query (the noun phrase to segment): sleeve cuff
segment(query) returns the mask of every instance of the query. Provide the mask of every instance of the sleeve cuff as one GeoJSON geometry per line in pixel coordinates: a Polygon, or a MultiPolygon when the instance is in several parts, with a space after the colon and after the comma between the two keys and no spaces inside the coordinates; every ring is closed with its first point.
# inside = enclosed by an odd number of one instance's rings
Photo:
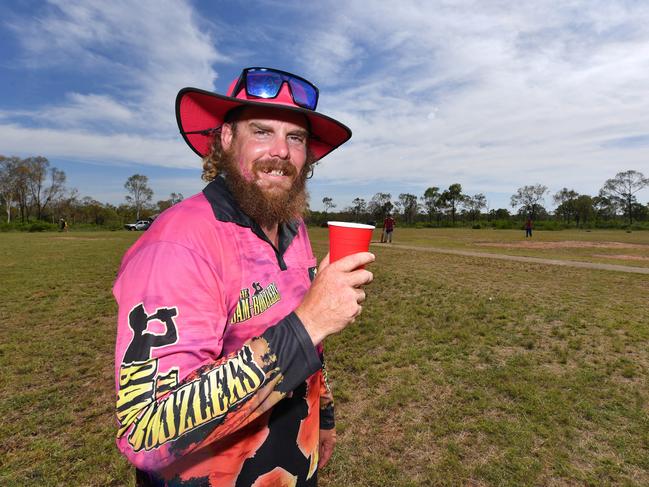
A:
{"type": "Polygon", "coordinates": [[[285,393],[291,392],[310,376],[319,370],[322,366],[318,353],[300,319],[294,313],[290,313],[276,325],[267,329],[262,336],[268,343],[271,350],[276,356],[279,369],[283,379],[275,389],[285,393]]]}
{"type": "Polygon", "coordinates": [[[330,404],[320,410],[320,429],[327,430],[334,429],[335,427],[334,404],[330,404]]]}

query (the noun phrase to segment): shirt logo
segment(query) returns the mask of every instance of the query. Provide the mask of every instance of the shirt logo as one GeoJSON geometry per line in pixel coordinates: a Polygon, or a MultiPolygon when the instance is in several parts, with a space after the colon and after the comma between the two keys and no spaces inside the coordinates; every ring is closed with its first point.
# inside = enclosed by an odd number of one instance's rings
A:
{"type": "Polygon", "coordinates": [[[261,315],[271,307],[281,300],[281,296],[274,282],[263,288],[259,282],[253,282],[251,286],[253,291],[252,294],[249,288],[245,288],[240,291],[240,297],[230,320],[230,324],[237,324],[248,320],[255,316],[261,315]]]}

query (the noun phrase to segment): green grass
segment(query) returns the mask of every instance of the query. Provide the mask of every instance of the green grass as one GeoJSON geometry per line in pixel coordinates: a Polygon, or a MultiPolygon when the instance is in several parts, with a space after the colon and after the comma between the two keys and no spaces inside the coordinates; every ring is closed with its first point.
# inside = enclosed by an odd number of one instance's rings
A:
{"type": "MultiPolygon", "coordinates": [[[[375,281],[369,288],[364,314],[354,325],[327,341],[328,364],[336,398],[338,444],[333,459],[321,475],[321,486],[392,486],[465,485],[488,486],[587,485],[649,485],[649,385],[646,380],[649,364],[649,276],[492,260],[376,246],[375,281]]],[[[132,470],[114,448],[114,398],[113,353],[116,309],[110,290],[122,253],[140,235],[121,231],[62,234],[0,234],[0,334],[0,363],[3,372],[0,387],[0,485],[132,485],[132,470]]],[[[395,230],[395,243],[488,251],[475,243],[492,239],[505,243],[520,237],[519,232],[468,230],[395,230]]],[[[584,239],[644,243],[637,233],[583,231],[584,239]]],[[[536,232],[534,239],[577,240],[578,232],[536,232]]],[[[314,249],[320,258],[326,251],[326,230],[312,229],[314,249]]],[[[571,248],[561,257],[575,259],[571,248]]]]}
{"type": "MultiPolygon", "coordinates": [[[[475,230],[463,228],[452,229],[448,228],[429,229],[397,228],[394,233],[394,243],[397,244],[458,250],[465,250],[481,252],[554,259],[583,261],[643,267],[649,267],[649,232],[627,232],[612,230],[597,230],[533,231],[533,239],[525,239],[525,232],[521,230],[501,230],[487,229],[475,230]]],[[[326,229],[313,229],[325,239],[326,229]]],[[[380,232],[376,229],[373,241],[380,241],[380,232]]]]}

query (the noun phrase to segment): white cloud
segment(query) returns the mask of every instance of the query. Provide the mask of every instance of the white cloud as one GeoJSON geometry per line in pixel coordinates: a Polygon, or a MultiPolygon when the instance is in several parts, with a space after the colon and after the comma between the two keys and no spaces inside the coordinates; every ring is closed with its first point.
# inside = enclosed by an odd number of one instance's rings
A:
{"type": "Polygon", "coordinates": [[[118,124],[117,126],[122,128],[126,125],[132,125],[136,116],[134,107],[129,107],[106,95],[86,95],[78,93],[67,93],[66,98],[67,103],[56,106],[52,106],[30,112],[23,111],[23,116],[30,116],[42,121],[42,123],[65,127],[77,127],[90,123],[94,125],[105,124],[118,124]]]}
{"type": "MultiPolygon", "coordinates": [[[[321,86],[320,110],[348,124],[355,133],[351,142],[326,158],[315,176],[325,184],[374,180],[377,192],[385,188],[443,186],[459,181],[468,193],[485,192],[512,194],[518,186],[543,182],[554,191],[567,186],[593,195],[616,172],[634,168],[649,174],[647,145],[625,146],[624,140],[642,140],[649,132],[649,99],[645,94],[649,57],[649,4],[640,2],[585,0],[558,3],[552,0],[487,2],[475,0],[426,2],[403,0],[396,9],[393,2],[351,0],[343,6],[338,2],[301,4],[299,21],[295,21],[295,4],[261,2],[286,18],[286,25],[260,27],[266,18],[242,18],[250,36],[232,36],[224,46],[233,57],[266,59],[267,50],[284,54],[321,86]]],[[[181,168],[196,161],[178,137],[173,115],[173,101],[180,86],[211,87],[216,77],[215,62],[231,61],[215,45],[215,33],[202,24],[188,1],[101,2],[52,0],[47,13],[13,26],[23,41],[29,66],[102,73],[106,81],[80,93],[69,93],[64,100],[32,111],[0,112],[6,124],[0,138],[4,152],[33,152],[35,142],[42,153],[97,160],[105,158],[181,168]],[[39,119],[41,131],[20,126],[16,120],[39,119]],[[111,130],[89,132],[88,127],[106,127],[111,130]]]]}
{"type": "MultiPolygon", "coordinates": [[[[321,109],[351,126],[355,134],[350,144],[323,162],[318,176],[333,181],[359,181],[376,178],[377,186],[398,180],[423,187],[461,182],[467,191],[514,192],[517,187],[540,181],[555,191],[565,185],[593,195],[616,172],[631,168],[649,173],[647,150],[605,147],[608,140],[642,136],[649,132],[649,100],[646,96],[646,74],[649,63],[649,9],[645,4],[616,2],[571,2],[567,4],[539,1],[533,3],[477,2],[405,2],[397,9],[384,2],[351,2],[349,8],[333,14],[322,23],[330,38],[344,37],[342,52],[329,51],[327,71],[343,79],[323,91],[321,109]],[[350,61],[349,55],[370,44],[375,57],[364,59],[361,65],[350,61]],[[349,17],[358,22],[350,29],[349,17]]],[[[308,37],[303,52],[318,50],[319,37],[308,37]]],[[[306,56],[301,61],[306,67],[311,60],[306,56]]]]}
{"type": "MultiPolygon", "coordinates": [[[[171,134],[177,132],[174,120],[174,98],[179,89],[190,84],[210,88],[217,76],[212,66],[216,61],[223,61],[228,58],[218,52],[210,35],[199,28],[188,1],[165,0],[161,1],[147,0],[136,2],[125,0],[110,1],[50,0],[50,7],[43,16],[18,23],[14,22],[13,27],[25,49],[24,62],[33,69],[66,69],[99,75],[98,86],[89,86],[87,94],[67,94],[67,103],[46,109],[63,116],[60,123],[69,124],[76,121],[82,126],[90,117],[79,112],[84,108],[78,103],[80,97],[86,96],[85,102],[96,101],[108,102],[110,110],[107,114],[99,110],[95,117],[99,120],[116,116],[131,121],[129,129],[134,130],[171,134]],[[97,92],[108,89],[112,95],[97,92]]],[[[48,125],[55,128],[58,122],[55,116],[48,125]]],[[[36,110],[33,117],[39,117],[42,113],[36,110]]]]}
{"type": "Polygon", "coordinates": [[[177,136],[175,139],[158,139],[132,134],[110,134],[94,133],[64,129],[28,128],[11,124],[0,124],[0,147],[5,148],[3,153],[20,156],[33,155],[37,146],[37,153],[47,155],[49,159],[62,158],[71,158],[81,161],[104,163],[139,164],[173,168],[190,168],[195,167],[198,159],[177,136]]]}

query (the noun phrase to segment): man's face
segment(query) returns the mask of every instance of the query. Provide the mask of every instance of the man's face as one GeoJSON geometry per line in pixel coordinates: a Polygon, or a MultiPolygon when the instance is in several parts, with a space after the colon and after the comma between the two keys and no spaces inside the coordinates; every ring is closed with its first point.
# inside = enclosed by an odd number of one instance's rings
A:
{"type": "Polygon", "coordinates": [[[234,136],[231,124],[225,124],[222,129],[221,138],[224,151],[231,153],[242,177],[255,184],[267,195],[289,192],[305,164],[307,156],[308,132],[305,118],[301,114],[280,111],[264,107],[251,107],[245,109],[238,118],[236,136],[234,136]]]}
{"type": "Polygon", "coordinates": [[[301,115],[263,107],[248,107],[237,116],[236,131],[234,124],[224,124],[221,133],[221,145],[225,156],[222,162],[228,186],[244,211],[262,226],[267,227],[296,218],[302,215],[306,207],[307,196],[305,186],[307,171],[308,136],[306,119],[301,115]]]}

